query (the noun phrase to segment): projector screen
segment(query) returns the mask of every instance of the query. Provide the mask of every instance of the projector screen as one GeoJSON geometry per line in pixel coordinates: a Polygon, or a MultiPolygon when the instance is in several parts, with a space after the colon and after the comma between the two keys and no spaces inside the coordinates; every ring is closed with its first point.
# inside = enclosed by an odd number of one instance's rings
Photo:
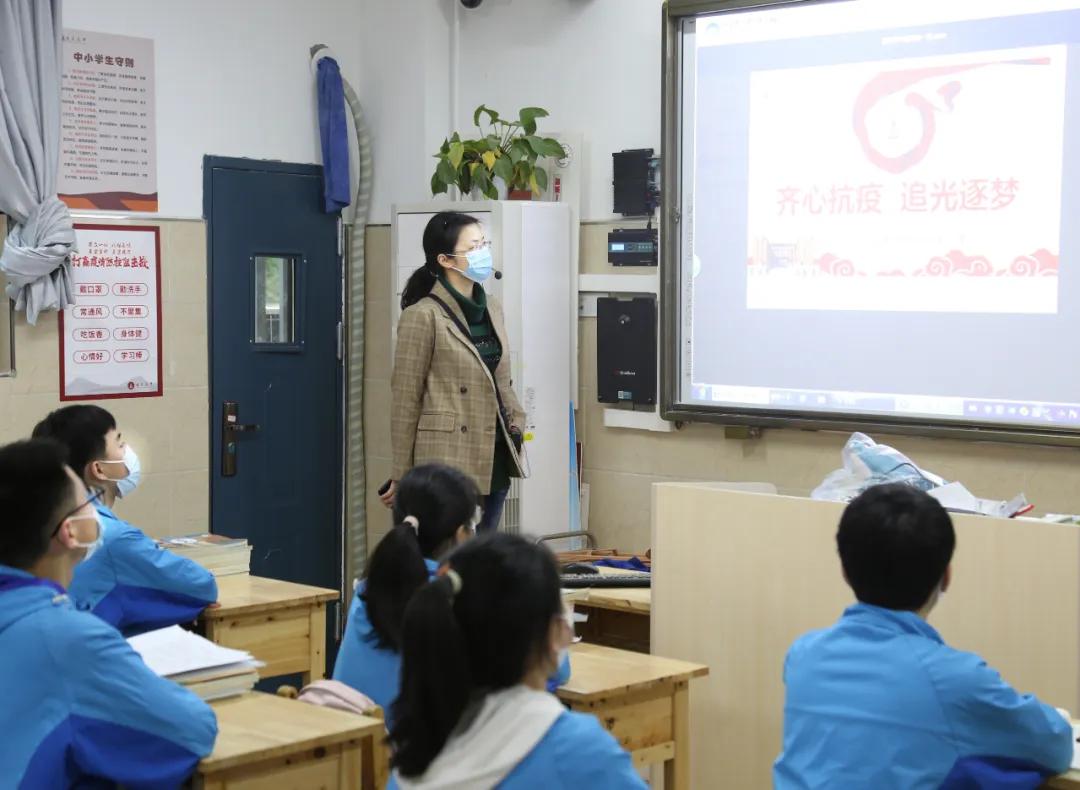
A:
{"type": "Polygon", "coordinates": [[[1080,0],[853,0],[775,4],[671,0],[666,12],[663,309],[664,417],[800,427],[866,427],[1069,443],[1080,437],[1080,69],[1080,0]]]}

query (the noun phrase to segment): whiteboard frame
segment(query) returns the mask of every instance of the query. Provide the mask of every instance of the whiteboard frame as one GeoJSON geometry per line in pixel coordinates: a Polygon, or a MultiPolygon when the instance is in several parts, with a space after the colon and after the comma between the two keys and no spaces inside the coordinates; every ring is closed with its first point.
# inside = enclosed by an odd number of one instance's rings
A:
{"type": "Polygon", "coordinates": [[[681,291],[683,287],[680,262],[684,234],[681,213],[683,193],[682,118],[683,21],[708,14],[788,6],[848,2],[853,0],[665,0],[662,15],[662,90],[661,227],[670,231],[662,234],[660,249],[660,409],[662,418],[677,423],[705,422],[736,426],[843,432],[859,431],[971,440],[1080,447],[1080,427],[1007,426],[996,423],[846,412],[825,413],[792,409],[754,408],[725,405],[709,406],[681,401],[681,291]]]}

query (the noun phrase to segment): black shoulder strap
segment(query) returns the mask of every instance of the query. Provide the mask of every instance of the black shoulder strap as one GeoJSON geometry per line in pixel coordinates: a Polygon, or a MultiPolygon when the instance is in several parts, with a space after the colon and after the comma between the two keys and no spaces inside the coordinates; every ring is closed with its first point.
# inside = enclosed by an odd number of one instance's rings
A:
{"type": "Polygon", "coordinates": [[[443,299],[436,295],[430,293],[425,296],[434,301],[440,306],[447,317],[451,319],[456,326],[471,343],[472,339],[471,331],[450,308],[443,299]]]}

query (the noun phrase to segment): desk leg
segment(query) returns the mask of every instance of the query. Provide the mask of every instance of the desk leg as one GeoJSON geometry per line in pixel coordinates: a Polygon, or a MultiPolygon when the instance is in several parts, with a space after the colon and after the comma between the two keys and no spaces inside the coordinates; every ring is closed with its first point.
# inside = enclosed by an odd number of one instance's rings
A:
{"type": "Polygon", "coordinates": [[[302,680],[304,685],[310,684],[314,680],[324,679],[326,675],[325,658],[326,630],[326,608],[320,603],[311,608],[309,614],[309,668],[307,672],[302,673],[302,680]]]}
{"type": "Polygon", "coordinates": [[[684,681],[676,684],[672,699],[672,724],[675,753],[672,759],[665,762],[664,790],[690,790],[690,763],[688,682],[684,681]]]}
{"type": "Polygon", "coordinates": [[[362,748],[348,748],[342,752],[339,765],[339,788],[345,790],[361,787],[361,781],[363,765],[362,748]]]}

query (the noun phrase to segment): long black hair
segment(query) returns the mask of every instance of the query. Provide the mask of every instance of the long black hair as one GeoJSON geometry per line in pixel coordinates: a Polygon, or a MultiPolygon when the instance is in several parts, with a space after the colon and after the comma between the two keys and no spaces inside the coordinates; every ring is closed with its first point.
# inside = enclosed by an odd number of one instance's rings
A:
{"type": "Polygon", "coordinates": [[[406,610],[402,633],[402,664],[400,693],[393,705],[393,723],[388,737],[393,750],[392,765],[404,776],[421,776],[439,753],[469,705],[482,695],[519,684],[529,669],[543,658],[548,647],[551,622],[563,611],[557,565],[551,551],[515,535],[489,533],[466,542],[449,556],[446,564],[457,574],[444,573],[417,591],[406,610]]]}
{"type": "Polygon", "coordinates": [[[481,499],[477,486],[471,477],[452,467],[442,464],[426,464],[411,468],[398,483],[393,512],[394,526],[381,540],[369,558],[365,573],[365,589],[361,595],[378,646],[399,650],[401,642],[401,624],[406,606],[413,593],[429,579],[424,558],[434,559],[451,548],[457,530],[473,521],[481,499]],[[405,521],[407,517],[415,518],[418,528],[405,521]]]}
{"type": "Polygon", "coordinates": [[[416,269],[409,278],[403,291],[400,305],[403,310],[425,297],[431,290],[442,268],[437,259],[439,255],[453,255],[462,229],[480,223],[476,218],[459,212],[440,212],[432,217],[425,228],[422,241],[425,258],[424,265],[416,269]]]}

